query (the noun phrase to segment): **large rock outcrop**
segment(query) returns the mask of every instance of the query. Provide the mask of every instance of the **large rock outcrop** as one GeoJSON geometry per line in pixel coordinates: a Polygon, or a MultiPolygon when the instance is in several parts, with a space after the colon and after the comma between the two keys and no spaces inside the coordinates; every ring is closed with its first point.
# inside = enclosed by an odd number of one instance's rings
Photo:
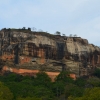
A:
{"type": "Polygon", "coordinates": [[[59,72],[63,70],[68,70],[76,74],[77,77],[86,75],[90,75],[95,68],[96,67],[98,67],[100,63],[100,48],[92,44],[89,44],[87,40],[80,37],[70,37],[57,35],[53,35],[45,32],[32,32],[31,30],[25,29],[2,29],[0,32],[0,54],[2,61],[4,61],[6,66],[12,67],[37,70],[42,70],[55,72],[59,72]]]}

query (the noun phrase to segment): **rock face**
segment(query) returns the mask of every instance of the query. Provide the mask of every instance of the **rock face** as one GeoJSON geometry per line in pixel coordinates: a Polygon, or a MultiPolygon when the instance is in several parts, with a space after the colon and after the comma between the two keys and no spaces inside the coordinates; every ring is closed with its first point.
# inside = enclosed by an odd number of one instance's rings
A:
{"type": "Polygon", "coordinates": [[[81,37],[69,37],[57,35],[52,35],[48,33],[44,32],[32,32],[31,30],[25,29],[2,29],[0,32],[0,56],[2,60],[3,61],[4,61],[6,66],[12,67],[37,70],[42,70],[54,72],[59,72],[63,70],[68,70],[75,74],[77,77],[86,75],[90,75],[94,68],[100,65],[100,48],[91,44],[88,43],[88,40],[80,38],[81,37]]]}

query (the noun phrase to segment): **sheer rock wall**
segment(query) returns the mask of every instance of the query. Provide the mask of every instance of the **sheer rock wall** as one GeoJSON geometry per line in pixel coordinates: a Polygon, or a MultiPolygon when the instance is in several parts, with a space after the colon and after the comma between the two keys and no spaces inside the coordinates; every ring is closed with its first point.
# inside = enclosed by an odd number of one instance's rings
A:
{"type": "Polygon", "coordinates": [[[57,36],[48,34],[50,33],[40,32],[34,32],[22,30],[18,30],[4,29],[0,31],[0,56],[1,58],[5,63],[7,65],[10,67],[22,68],[27,69],[42,70],[54,72],[59,72],[63,70],[69,70],[77,76],[77,77],[86,75],[90,75],[94,68],[100,65],[100,48],[92,44],[90,44],[89,45],[88,40],[80,38],[81,37],[68,37],[56,35],[57,36]]]}

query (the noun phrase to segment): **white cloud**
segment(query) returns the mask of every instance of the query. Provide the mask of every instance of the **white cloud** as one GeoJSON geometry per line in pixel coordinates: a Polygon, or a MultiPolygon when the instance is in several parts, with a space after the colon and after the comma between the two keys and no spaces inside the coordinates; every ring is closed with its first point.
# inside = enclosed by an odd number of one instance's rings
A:
{"type": "Polygon", "coordinates": [[[66,30],[64,31],[68,31],[69,34],[76,34],[81,37],[88,39],[90,43],[93,43],[99,45],[100,39],[100,17],[96,17],[98,18],[95,18],[92,20],[85,23],[81,23],[75,26],[71,26],[66,30]]]}
{"type": "Polygon", "coordinates": [[[100,28],[100,5],[99,7],[100,1],[98,0],[40,0],[42,1],[38,0],[0,0],[0,24],[1,22],[0,27],[21,27],[25,26],[28,27],[35,27],[39,29],[53,33],[56,31],[60,31],[65,34],[67,35],[72,34],[76,34],[79,36],[86,38],[92,43],[99,44],[100,40],[99,41],[100,34],[99,36],[100,28]]]}

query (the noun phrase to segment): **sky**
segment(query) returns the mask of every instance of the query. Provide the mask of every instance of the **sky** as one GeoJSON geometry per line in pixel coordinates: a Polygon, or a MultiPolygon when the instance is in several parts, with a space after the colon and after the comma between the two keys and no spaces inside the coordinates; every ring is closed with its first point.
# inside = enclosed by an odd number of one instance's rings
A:
{"type": "Polygon", "coordinates": [[[0,0],[0,29],[5,28],[20,28],[24,27],[29,28],[27,27],[33,28],[35,27],[37,31],[42,30],[50,33],[53,34],[57,31],[61,32],[61,34],[66,34],[64,35],[68,36],[71,34],[75,34],[80,37],[87,39],[88,39],[89,43],[91,43],[95,45],[100,46],[100,0],[0,0]]]}

